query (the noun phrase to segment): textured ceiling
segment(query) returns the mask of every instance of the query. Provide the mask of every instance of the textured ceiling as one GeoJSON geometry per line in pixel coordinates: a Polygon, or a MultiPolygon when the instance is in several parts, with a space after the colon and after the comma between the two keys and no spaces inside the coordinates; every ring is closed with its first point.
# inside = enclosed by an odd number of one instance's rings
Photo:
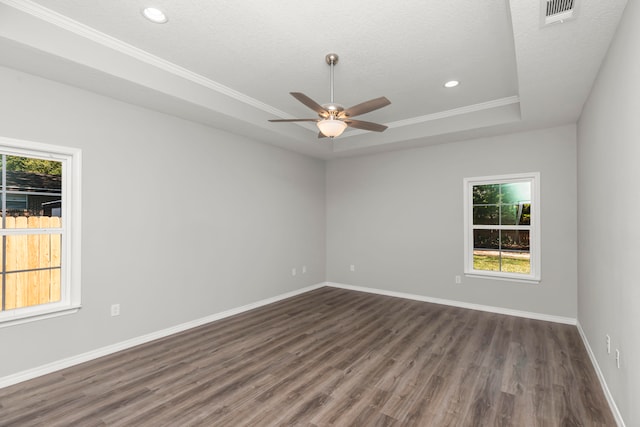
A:
{"type": "Polygon", "coordinates": [[[151,24],[140,15],[148,0],[76,0],[38,1],[0,0],[0,65],[15,68],[216,127],[299,152],[324,158],[415,146],[573,122],[578,118],[627,0],[578,1],[577,19],[548,27],[541,27],[540,1],[495,0],[446,2],[431,0],[392,2],[356,0],[331,3],[327,12],[316,2],[296,0],[219,0],[214,2],[157,0],[154,4],[168,13],[168,24],[151,24]],[[329,102],[329,68],[323,59],[328,52],[338,53],[341,59],[335,69],[335,100],[346,107],[381,95],[391,99],[392,105],[358,118],[390,125],[382,134],[348,129],[341,138],[317,140],[314,124],[268,123],[268,118],[315,117],[315,113],[287,94],[292,91],[303,92],[320,103],[329,102]],[[462,81],[456,89],[445,89],[442,84],[451,78],[462,81]]]}

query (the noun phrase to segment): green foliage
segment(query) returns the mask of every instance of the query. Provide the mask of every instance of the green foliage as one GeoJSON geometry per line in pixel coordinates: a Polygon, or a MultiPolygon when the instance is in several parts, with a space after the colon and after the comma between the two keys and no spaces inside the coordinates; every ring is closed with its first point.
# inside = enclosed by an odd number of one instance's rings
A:
{"type": "Polygon", "coordinates": [[[531,217],[530,184],[526,182],[517,183],[477,185],[473,186],[473,223],[477,225],[530,225],[531,217]]]}
{"type": "Polygon", "coordinates": [[[28,172],[60,176],[62,173],[62,163],[57,161],[45,160],[26,157],[12,156],[6,156],[7,171],[15,171],[28,172]]]}
{"type": "Polygon", "coordinates": [[[528,230],[508,230],[486,229],[477,229],[473,231],[473,239],[474,249],[490,249],[501,250],[505,249],[519,251],[529,251],[530,247],[530,234],[528,230]]]}
{"type": "Polygon", "coordinates": [[[473,205],[492,205],[499,204],[501,199],[500,194],[500,184],[489,184],[487,185],[474,185],[472,190],[473,192],[473,205]]]}
{"type": "Polygon", "coordinates": [[[473,192],[473,201],[474,205],[484,204],[482,205],[505,204],[516,204],[524,202],[529,202],[531,198],[531,191],[529,182],[513,182],[515,183],[493,184],[474,185],[472,190],[473,192]]]}

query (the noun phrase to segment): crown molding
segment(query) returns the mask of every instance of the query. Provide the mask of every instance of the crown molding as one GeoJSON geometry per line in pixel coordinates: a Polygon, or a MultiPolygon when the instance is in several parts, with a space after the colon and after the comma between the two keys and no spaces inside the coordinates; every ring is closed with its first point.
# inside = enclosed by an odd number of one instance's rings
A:
{"type": "Polygon", "coordinates": [[[391,128],[401,127],[418,124],[430,121],[438,120],[461,115],[515,104],[520,102],[519,96],[511,96],[485,102],[452,109],[430,114],[393,122],[386,124],[391,128]]]}
{"type": "MultiPolygon", "coordinates": [[[[518,104],[520,100],[519,96],[512,96],[475,104],[416,117],[391,122],[385,124],[390,128],[399,128],[423,123],[431,121],[440,120],[466,114],[492,109],[514,104],[518,104]]],[[[342,139],[366,133],[368,131],[358,130],[350,131],[348,134],[344,133],[342,139]]]]}
{"type": "Polygon", "coordinates": [[[288,117],[288,114],[260,101],[187,69],[122,41],[40,5],[30,0],[0,0],[1,3],[28,14],[36,18],[106,47],[174,75],[234,99],[240,102],[270,114],[282,117],[288,117]]]}

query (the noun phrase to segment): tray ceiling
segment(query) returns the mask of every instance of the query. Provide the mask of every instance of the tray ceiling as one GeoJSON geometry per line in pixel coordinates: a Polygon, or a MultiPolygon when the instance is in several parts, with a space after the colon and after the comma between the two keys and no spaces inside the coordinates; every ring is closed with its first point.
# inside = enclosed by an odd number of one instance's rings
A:
{"type": "Polygon", "coordinates": [[[417,0],[398,3],[357,0],[330,3],[324,11],[318,3],[296,0],[187,1],[155,1],[169,15],[167,24],[154,24],[144,19],[140,11],[149,3],[141,0],[111,0],[107,2],[79,0],[36,1],[0,0],[0,65],[21,70],[205,124],[308,155],[325,158],[431,144],[575,122],[579,116],[627,1],[580,2],[572,21],[543,26],[544,2],[499,0],[450,2],[417,0]],[[312,124],[268,123],[269,118],[315,117],[314,113],[291,97],[289,91],[303,92],[320,103],[329,102],[329,69],[324,56],[331,51],[341,55],[335,70],[335,100],[346,107],[382,95],[390,99],[393,105],[357,118],[387,124],[390,129],[380,134],[350,129],[334,140],[317,140],[317,129],[312,124]],[[442,85],[453,78],[462,84],[449,90],[442,85]]]}

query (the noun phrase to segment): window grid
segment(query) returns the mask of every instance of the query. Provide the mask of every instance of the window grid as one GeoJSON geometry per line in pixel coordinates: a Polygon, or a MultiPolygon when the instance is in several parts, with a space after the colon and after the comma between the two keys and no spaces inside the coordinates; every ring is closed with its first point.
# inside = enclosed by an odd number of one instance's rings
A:
{"type": "Polygon", "coordinates": [[[471,178],[464,179],[465,207],[465,275],[529,282],[540,282],[539,205],[539,173],[529,173],[499,176],[471,178]],[[517,192],[528,187],[530,194],[526,198],[517,192]],[[498,189],[497,193],[489,194],[494,189],[498,189]],[[478,231],[487,231],[482,236],[478,231]],[[522,236],[519,232],[527,233],[522,236]],[[488,231],[493,230],[495,235],[488,231]]]}
{"type": "Polygon", "coordinates": [[[0,174],[0,238],[0,273],[2,277],[0,281],[0,328],[76,312],[80,307],[80,178],[81,153],[79,149],[0,137],[0,153],[2,170],[0,174]],[[7,205],[8,195],[25,195],[27,207],[14,209],[7,205]],[[8,245],[22,245],[22,254],[18,259],[15,251],[9,254],[8,245]],[[28,297],[16,296],[16,289],[24,290],[27,282],[30,287],[28,297]],[[32,167],[33,163],[53,167],[41,169],[32,167]],[[32,292],[34,282],[39,289],[32,292]],[[9,288],[11,293],[8,300],[7,295],[9,288]],[[8,158],[12,162],[8,167],[8,158]],[[29,258],[25,262],[25,253],[29,258]],[[10,278],[13,282],[8,286],[10,278]]]}
{"type": "MultiPolygon", "coordinates": [[[[22,236],[26,238],[38,238],[38,250],[41,251],[42,236],[65,235],[62,228],[29,227],[27,218],[27,227],[8,228],[8,195],[35,195],[28,188],[24,191],[16,190],[6,190],[9,186],[7,176],[8,171],[7,154],[1,154],[2,173],[0,177],[0,183],[2,202],[1,214],[2,218],[2,258],[0,268],[2,299],[0,306],[2,312],[12,309],[23,308],[49,302],[56,302],[61,294],[58,290],[52,292],[51,287],[55,285],[57,289],[61,286],[59,277],[47,279],[49,286],[46,292],[49,296],[45,298],[42,294],[43,290],[39,288],[40,294],[36,297],[28,296],[25,301],[17,301],[9,306],[8,301],[8,278],[11,277],[14,281],[16,276],[24,273],[51,272],[58,271],[57,275],[61,276],[62,254],[62,241],[59,245],[50,241],[48,247],[54,246],[59,247],[60,252],[59,256],[61,265],[52,265],[50,249],[47,254],[37,253],[38,262],[47,261],[49,265],[45,267],[39,265],[26,268],[17,267],[12,268],[8,264],[7,256],[10,236],[22,236]],[[48,260],[42,255],[48,255],[48,260]]],[[[37,192],[41,194],[62,199],[62,191],[58,192],[37,192]]],[[[31,258],[33,249],[28,247],[27,252],[31,258]]],[[[23,212],[30,212],[27,205],[23,212]]],[[[35,276],[30,279],[35,281],[35,276]]],[[[38,287],[43,287],[40,282],[38,287]]],[[[24,158],[29,156],[20,156],[24,158]]]]}

